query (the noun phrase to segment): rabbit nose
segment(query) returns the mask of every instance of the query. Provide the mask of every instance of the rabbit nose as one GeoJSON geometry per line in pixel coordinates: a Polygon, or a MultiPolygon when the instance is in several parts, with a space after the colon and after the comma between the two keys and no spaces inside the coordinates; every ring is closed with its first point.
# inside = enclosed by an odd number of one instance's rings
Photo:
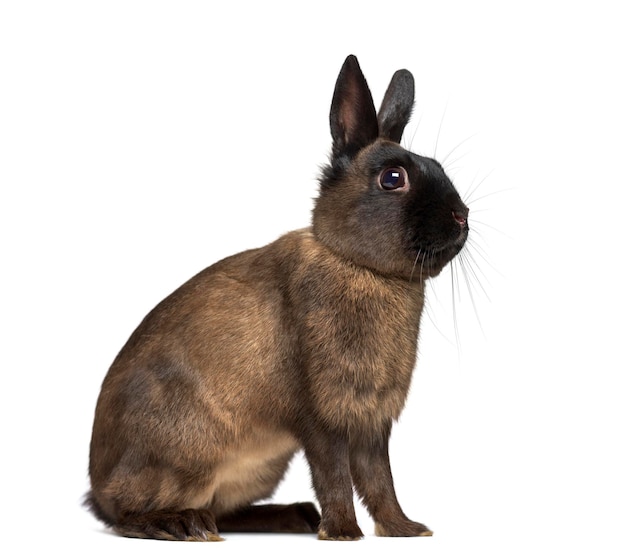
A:
{"type": "Polygon", "coordinates": [[[452,210],[452,214],[455,220],[460,226],[464,227],[468,224],[467,223],[468,210],[462,211],[452,210]]]}

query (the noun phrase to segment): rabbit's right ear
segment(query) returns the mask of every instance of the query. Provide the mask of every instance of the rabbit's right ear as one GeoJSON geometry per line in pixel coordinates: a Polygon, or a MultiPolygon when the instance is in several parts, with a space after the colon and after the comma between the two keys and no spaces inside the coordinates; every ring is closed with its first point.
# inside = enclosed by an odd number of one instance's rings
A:
{"type": "Polygon", "coordinates": [[[403,132],[410,118],[412,112],[414,101],[414,80],[412,74],[407,70],[398,70],[393,76],[382,102],[378,117],[380,132],[380,136],[395,142],[400,143],[403,132]]]}
{"type": "Polygon", "coordinates": [[[330,125],[333,142],[332,155],[334,160],[343,155],[352,157],[361,149],[375,140],[378,136],[378,122],[372,97],[366,81],[355,56],[350,54],[344,62],[336,83],[330,113],[330,125]]]}

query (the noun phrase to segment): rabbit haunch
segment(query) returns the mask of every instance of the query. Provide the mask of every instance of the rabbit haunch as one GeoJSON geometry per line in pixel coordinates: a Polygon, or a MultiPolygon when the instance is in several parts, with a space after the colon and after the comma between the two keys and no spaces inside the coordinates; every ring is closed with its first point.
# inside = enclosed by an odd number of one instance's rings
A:
{"type": "Polygon", "coordinates": [[[388,444],[391,428],[405,404],[415,362],[425,283],[461,250],[467,236],[467,210],[441,167],[434,161],[406,151],[398,144],[413,105],[413,78],[405,69],[394,74],[378,114],[355,57],[349,56],[338,78],[331,108],[332,158],[322,177],[311,228],[290,232],[270,245],[231,256],[202,271],[161,302],[146,316],[117,356],[104,380],[96,409],[90,453],[91,490],[87,501],[97,516],[124,536],[182,540],[218,540],[220,531],[316,532],[323,539],[357,539],[362,536],[354,513],[353,490],[358,493],[374,519],[378,536],[416,536],[432,534],[424,525],[408,519],[397,502],[389,463],[388,444]],[[272,495],[295,452],[303,448],[322,516],[310,502],[287,505],[252,505],[272,495]],[[398,180],[381,184],[391,169],[398,180]]]}

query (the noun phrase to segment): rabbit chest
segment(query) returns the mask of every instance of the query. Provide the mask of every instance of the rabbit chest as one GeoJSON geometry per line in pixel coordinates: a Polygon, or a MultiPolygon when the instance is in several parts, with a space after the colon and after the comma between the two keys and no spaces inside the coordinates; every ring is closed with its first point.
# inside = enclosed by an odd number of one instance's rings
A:
{"type": "Polygon", "coordinates": [[[300,345],[308,395],[315,414],[328,425],[351,431],[381,427],[398,417],[404,406],[415,364],[419,323],[424,299],[422,285],[397,278],[384,277],[366,268],[356,266],[309,241],[308,251],[316,254],[304,258],[296,276],[297,289],[296,302],[299,312],[300,345]]]}

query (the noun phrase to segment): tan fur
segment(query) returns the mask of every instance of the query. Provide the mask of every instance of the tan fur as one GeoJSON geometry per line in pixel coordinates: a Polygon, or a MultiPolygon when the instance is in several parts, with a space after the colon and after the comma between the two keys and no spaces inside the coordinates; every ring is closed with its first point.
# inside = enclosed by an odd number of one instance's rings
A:
{"type": "Polygon", "coordinates": [[[242,449],[226,456],[222,462],[215,467],[211,484],[206,488],[206,493],[200,492],[185,505],[189,508],[210,508],[218,517],[222,514],[233,510],[242,505],[270,496],[284,475],[284,465],[301,445],[288,433],[278,434],[271,436],[267,432],[255,442],[247,441],[242,449]]]}

